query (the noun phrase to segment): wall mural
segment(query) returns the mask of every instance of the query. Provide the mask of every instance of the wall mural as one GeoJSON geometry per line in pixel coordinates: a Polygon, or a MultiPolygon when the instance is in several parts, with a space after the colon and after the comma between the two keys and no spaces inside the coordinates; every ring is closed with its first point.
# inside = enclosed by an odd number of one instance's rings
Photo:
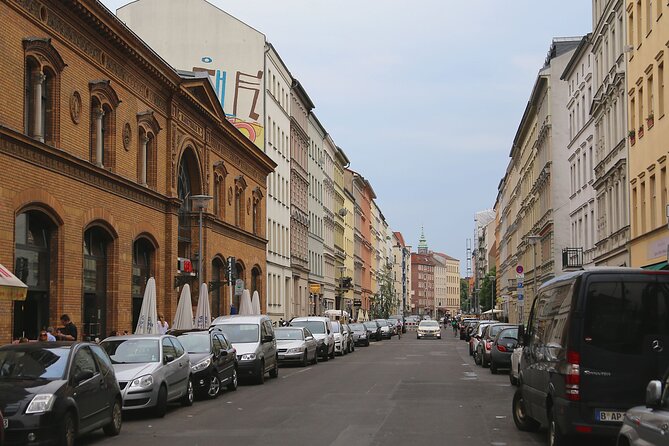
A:
{"type": "MultiPolygon", "coordinates": [[[[258,147],[262,149],[264,145],[264,129],[262,121],[262,109],[263,71],[259,70],[255,73],[249,73],[238,71],[231,73],[222,69],[206,67],[193,67],[193,71],[200,72],[204,71],[208,73],[227,118],[233,125],[258,147]],[[231,95],[232,101],[232,107],[226,109],[225,105],[226,97],[229,101],[228,80],[232,83],[231,87],[233,91],[231,95]]],[[[206,56],[201,58],[201,62],[208,65],[214,63],[213,58],[206,56]]]]}

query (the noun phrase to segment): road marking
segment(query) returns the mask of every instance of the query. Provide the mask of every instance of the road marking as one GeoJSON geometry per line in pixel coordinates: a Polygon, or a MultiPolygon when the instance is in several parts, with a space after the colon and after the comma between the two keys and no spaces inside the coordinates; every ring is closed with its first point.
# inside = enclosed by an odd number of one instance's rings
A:
{"type": "Polygon", "coordinates": [[[301,373],[308,371],[312,369],[312,367],[306,367],[308,368],[301,369],[295,372],[291,373],[287,375],[282,375],[282,379],[285,379],[295,375],[301,373]]]}

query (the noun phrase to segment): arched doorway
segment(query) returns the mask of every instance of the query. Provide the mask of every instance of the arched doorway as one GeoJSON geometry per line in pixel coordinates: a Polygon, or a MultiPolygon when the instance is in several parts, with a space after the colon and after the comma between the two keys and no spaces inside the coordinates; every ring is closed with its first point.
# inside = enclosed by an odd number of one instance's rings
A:
{"type": "Polygon", "coordinates": [[[52,240],[56,233],[57,227],[47,215],[39,211],[28,211],[18,215],[15,220],[15,275],[28,286],[27,297],[25,301],[14,301],[14,318],[13,335],[15,339],[25,336],[31,339],[37,339],[39,331],[49,325],[50,284],[52,263],[51,258],[56,259],[55,246],[52,240]]]}
{"type": "Polygon", "coordinates": [[[193,227],[192,222],[192,209],[190,196],[200,194],[200,177],[197,160],[190,146],[183,153],[179,166],[177,182],[177,196],[181,201],[181,205],[178,215],[178,256],[193,260],[192,231],[193,227]]]}
{"type": "Polygon", "coordinates": [[[83,301],[83,338],[93,339],[97,337],[103,337],[106,332],[107,309],[106,304],[108,263],[107,255],[112,239],[111,235],[103,228],[99,226],[94,226],[85,231],[83,245],[84,262],[83,269],[83,286],[84,290],[83,301]]]}
{"type": "Polygon", "coordinates": [[[225,280],[225,273],[226,269],[222,258],[217,256],[212,261],[212,277],[211,279],[214,284],[211,291],[211,313],[212,319],[223,314],[221,311],[221,304],[224,299],[223,283],[225,280]]]}
{"type": "Polygon", "coordinates": [[[262,283],[261,285],[262,279],[261,272],[258,266],[254,266],[251,271],[251,282],[249,288],[252,296],[255,291],[259,292],[258,293],[260,298],[261,308],[262,306],[263,299],[262,296],[262,283]]]}
{"type": "Polygon", "coordinates": [[[153,260],[155,256],[155,246],[146,238],[142,237],[133,242],[132,284],[131,294],[132,296],[132,330],[134,331],[139,319],[144,293],[148,279],[154,275],[153,260]]]}

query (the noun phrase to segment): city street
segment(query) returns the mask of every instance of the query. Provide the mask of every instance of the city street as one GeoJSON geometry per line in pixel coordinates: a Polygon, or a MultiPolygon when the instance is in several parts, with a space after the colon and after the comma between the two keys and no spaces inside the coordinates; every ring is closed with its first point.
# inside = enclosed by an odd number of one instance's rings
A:
{"type": "Polygon", "coordinates": [[[307,368],[287,367],[280,369],[279,379],[268,379],[264,385],[243,385],[235,392],[224,392],[215,401],[199,401],[187,409],[174,404],[163,420],[146,415],[131,414],[124,417],[123,431],[119,437],[107,438],[100,431],[84,437],[80,443],[88,445],[99,444],[184,445],[193,446],[223,443],[248,445],[289,444],[357,445],[404,444],[499,445],[546,445],[545,433],[530,434],[516,430],[511,417],[511,400],[514,388],[510,385],[506,374],[492,375],[488,370],[475,366],[467,351],[467,344],[450,336],[450,329],[443,340],[417,340],[414,333],[408,333],[398,341],[396,337],[365,347],[358,347],[355,353],[307,368]]]}

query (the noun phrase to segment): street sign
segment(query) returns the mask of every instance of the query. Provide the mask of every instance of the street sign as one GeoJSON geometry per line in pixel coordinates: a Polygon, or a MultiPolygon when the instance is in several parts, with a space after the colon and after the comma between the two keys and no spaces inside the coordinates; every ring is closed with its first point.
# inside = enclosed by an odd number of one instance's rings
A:
{"type": "Polygon", "coordinates": [[[521,286],[518,290],[518,294],[517,297],[518,301],[523,301],[524,299],[524,291],[522,287],[521,286]]]}
{"type": "Polygon", "coordinates": [[[360,299],[354,299],[354,306],[358,307],[362,306],[362,303],[360,299]]]}
{"type": "Polygon", "coordinates": [[[523,266],[522,265],[518,265],[516,269],[516,272],[519,274],[523,274],[524,270],[523,266]]]}
{"type": "Polygon", "coordinates": [[[243,292],[244,286],[244,281],[241,279],[237,279],[235,282],[234,290],[235,296],[241,296],[243,292]]]}

